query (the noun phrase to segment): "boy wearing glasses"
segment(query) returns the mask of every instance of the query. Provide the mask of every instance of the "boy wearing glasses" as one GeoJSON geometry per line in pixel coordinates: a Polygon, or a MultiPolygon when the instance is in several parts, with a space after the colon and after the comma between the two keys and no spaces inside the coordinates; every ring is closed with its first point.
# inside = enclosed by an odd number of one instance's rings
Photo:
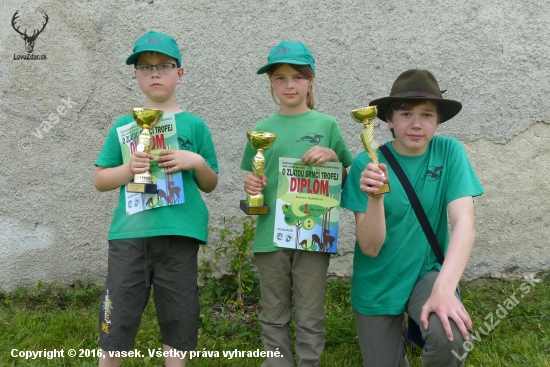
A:
{"type": "Polygon", "coordinates": [[[101,306],[99,312],[99,342],[103,352],[98,366],[118,366],[126,351],[132,351],[142,313],[148,301],[151,285],[154,284],[154,297],[167,366],[185,366],[185,352],[197,347],[199,312],[197,254],[199,245],[206,243],[208,230],[208,212],[198,190],[208,193],[214,190],[217,184],[217,160],[211,135],[204,121],[198,117],[183,111],[175,101],[175,89],[181,82],[184,71],[178,45],[172,37],[158,32],[149,32],[136,41],[133,52],[126,61],[127,65],[134,65],[138,84],[146,99],[144,107],[162,110],[165,115],[174,114],[178,138],[179,149],[171,149],[160,152],[157,160],[159,167],[164,167],[166,173],[182,171],[185,203],[147,210],[131,215],[126,215],[125,202],[125,185],[133,180],[135,174],[140,174],[149,170],[154,155],[137,151],[133,153],[129,162],[124,165],[116,128],[134,121],[130,115],[121,116],[112,127],[95,165],[94,186],[100,191],[120,189],[119,202],[115,210],[109,233],[108,272],[101,306]]]}

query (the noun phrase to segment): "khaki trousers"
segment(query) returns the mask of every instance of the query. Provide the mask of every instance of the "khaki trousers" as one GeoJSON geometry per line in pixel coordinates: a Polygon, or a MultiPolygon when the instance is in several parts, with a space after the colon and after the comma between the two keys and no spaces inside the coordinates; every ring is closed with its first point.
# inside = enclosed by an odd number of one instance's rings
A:
{"type": "MultiPolygon", "coordinates": [[[[455,340],[451,343],[447,338],[439,317],[434,313],[430,314],[428,331],[419,321],[422,307],[429,297],[438,274],[438,271],[427,274],[417,282],[410,297],[406,311],[412,319],[419,323],[423,338],[426,342],[423,353],[423,367],[463,367],[465,360],[464,338],[453,320],[449,319],[455,340]],[[461,361],[457,356],[462,357],[461,361]]],[[[402,332],[403,314],[397,315],[366,316],[355,311],[356,325],[363,362],[364,367],[409,367],[402,339],[402,332]]]]}
{"type": "Polygon", "coordinates": [[[256,253],[254,256],[259,275],[262,301],[262,311],[259,321],[262,328],[262,337],[266,351],[279,351],[281,358],[267,358],[261,366],[265,367],[292,367],[296,365],[303,367],[318,366],[325,343],[325,333],[324,322],[325,318],[324,301],[326,276],[330,258],[330,254],[296,250],[285,250],[266,253],[256,253]],[[292,355],[292,344],[290,336],[290,325],[292,317],[292,299],[294,303],[294,309],[296,324],[295,330],[296,338],[295,348],[296,358],[292,355]]]}

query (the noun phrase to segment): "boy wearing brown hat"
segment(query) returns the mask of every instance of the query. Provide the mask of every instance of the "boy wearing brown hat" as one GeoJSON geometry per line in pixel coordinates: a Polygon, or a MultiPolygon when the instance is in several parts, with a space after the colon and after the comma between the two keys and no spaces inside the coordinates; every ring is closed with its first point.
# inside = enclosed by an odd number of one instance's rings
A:
{"type": "Polygon", "coordinates": [[[424,367],[463,366],[467,350],[472,349],[467,344],[472,322],[456,293],[457,286],[469,259],[475,236],[473,197],[483,194],[483,190],[460,143],[451,137],[434,136],[438,125],[454,117],[461,109],[461,102],[444,99],[434,76],[429,71],[413,69],[402,73],[394,83],[389,97],[374,100],[369,104],[378,106],[378,117],[387,123],[395,139],[385,144],[384,153],[377,152],[380,164],[374,165],[364,151],[355,158],[344,187],[341,206],[355,212],[356,224],[356,239],[351,300],[355,313],[356,324],[364,366],[375,367],[400,367],[409,366],[402,341],[402,328],[404,313],[419,324],[425,342],[423,362],[424,367]],[[404,187],[385,157],[392,154],[410,182],[432,229],[445,258],[442,266],[432,249],[404,187]],[[386,180],[390,182],[391,193],[375,195],[386,180]],[[450,237],[447,228],[447,212],[451,225],[450,237]]]}

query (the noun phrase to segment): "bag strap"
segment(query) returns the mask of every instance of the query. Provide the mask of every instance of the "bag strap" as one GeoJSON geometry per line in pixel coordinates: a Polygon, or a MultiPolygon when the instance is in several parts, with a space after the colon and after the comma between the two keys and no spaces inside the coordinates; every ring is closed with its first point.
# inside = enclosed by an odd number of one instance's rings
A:
{"type": "Polygon", "coordinates": [[[400,181],[408,197],[412,207],[424,232],[435,255],[440,264],[443,264],[444,258],[443,253],[425,212],[411,184],[402,168],[391,151],[386,145],[383,145],[378,148],[382,153],[400,181]]]}

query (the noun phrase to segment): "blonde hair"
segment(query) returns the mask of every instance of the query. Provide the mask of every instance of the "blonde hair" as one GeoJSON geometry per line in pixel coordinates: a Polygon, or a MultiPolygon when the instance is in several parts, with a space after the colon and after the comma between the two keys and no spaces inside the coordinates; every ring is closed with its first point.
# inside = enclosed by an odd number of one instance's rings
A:
{"type": "MultiPolygon", "coordinates": [[[[287,64],[299,73],[312,82],[308,90],[306,98],[306,103],[308,108],[313,110],[315,105],[315,98],[313,90],[314,84],[314,80],[315,74],[312,69],[309,65],[303,65],[287,64]]],[[[279,62],[278,64],[274,64],[268,69],[267,74],[271,78],[275,71],[284,64],[279,62]]],[[[277,100],[274,90],[272,85],[270,85],[270,90],[272,98],[277,105],[280,105],[280,101],[277,100]]]]}

